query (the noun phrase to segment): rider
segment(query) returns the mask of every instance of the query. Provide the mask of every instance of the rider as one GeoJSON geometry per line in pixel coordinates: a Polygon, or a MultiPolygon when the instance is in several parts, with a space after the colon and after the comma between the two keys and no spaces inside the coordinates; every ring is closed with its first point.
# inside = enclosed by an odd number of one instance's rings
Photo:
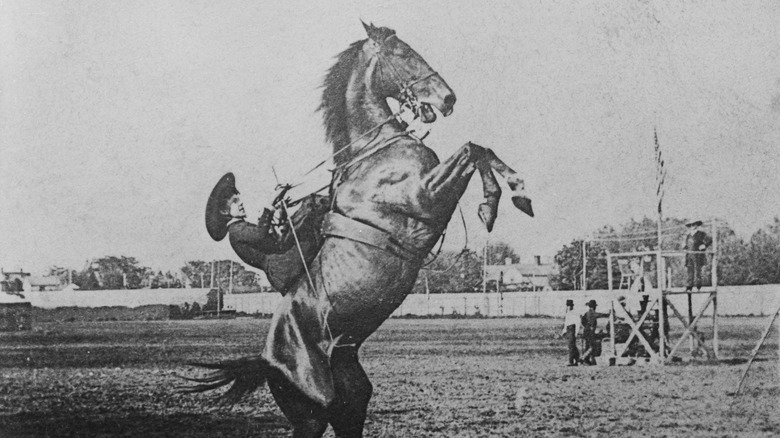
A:
{"type": "Polygon", "coordinates": [[[284,252],[294,244],[289,229],[284,222],[278,222],[282,215],[279,196],[275,194],[275,199],[264,207],[256,225],[246,220],[246,214],[240,194],[235,185],[235,178],[232,173],[228,173],[221,178],[212,191],[207,203],[206,212],[206,227],[211,237],[216,241],[221,241],[228,233],[231,245],[239,257],[248,264],[254,267],[263,269],[264,256],[268,254],[284,252]],[[276,216],[277,222],[273,220],[276,216]]]}
{"type": "Polygon", "coordinates": [[[304,270],[301,252],[307,263],[311,262],[322,242],[318,230],[328,203],[326,198],[319,196],[312,196],[303,200],[299,209],[291,218],[299,240],[301,253],[296,246],[295,237],[288,225],[285,212],[281,205],[285,191],[278,192],[270,203],[265,206],[256,224],[247,221],[243,204],[232,173],[227,173],[221,178],[212,191],[207,203],[205,218],[207,231],[214,241],[221,241],[228,233],[231,246],[242,261],[253,267],[263,270],[274,288],[284,294],[292,284],[304,270]]]}

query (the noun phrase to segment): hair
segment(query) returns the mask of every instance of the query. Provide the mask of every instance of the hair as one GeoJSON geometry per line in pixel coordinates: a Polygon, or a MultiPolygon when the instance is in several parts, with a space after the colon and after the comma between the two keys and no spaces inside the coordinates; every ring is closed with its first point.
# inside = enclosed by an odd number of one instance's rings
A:
{"type": "MultiPolygon", "coordinates": [[[[316,110],[322,111],[324,125],[326,133],[326,140],[332,144],[334,153],[350,143],[347,106],[347,91],[351,76],[356,67],[363,44],[369,40],[363,39],[353,43],[345,50],[336,56],[336,61],[327,72],[323,81],[322,101],[316,110]]],[[[372,39],[380,42],[390,36],[396,34],[394,30],[384,27],[375,27],[371,25],[369,32],[372,39]]],[[[333,158],[336,164],[341,164],[349,160],[348,154],[339,154],[333,158]]]]}
{"type": "Polygon", "coordinates": [[[227,188],[222,192],[220,193],[220,197],[218,206],[221,213],[224,210],[229,208],[229,202],[233,195],[237,195],[241,193],[237,189],[233,188],[227,188]]]}
{"type": "MultiPolygon", "coordinates": [[[[323,82],[322,100],[317,110],[322,112],[326,135],[326,140],[332,144],[334,152],[349,144],[350,140],[347,122],[347,103],[346,94],[350,78],[358,59],[360,50],[365,40],[361,40],[353,43],[336,57],[337,61],[328,71],[323,82]]],[[[338,164],[346,161],[347,157],[337,156],[333,159],[338,164]]]]}

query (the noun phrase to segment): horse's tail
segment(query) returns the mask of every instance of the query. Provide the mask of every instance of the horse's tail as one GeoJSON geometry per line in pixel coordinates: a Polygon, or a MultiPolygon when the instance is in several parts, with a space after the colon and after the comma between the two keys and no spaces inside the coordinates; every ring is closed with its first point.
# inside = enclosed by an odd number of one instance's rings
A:
{"type": "Polygon", "coordinates": [[[273,369],[267,360],[261,356],[257,355],[215,363],[190,363],[189,365],[215,370],[203,377],[198,378],[182,377],[185,379],[197,383],[197,385],[181,387],[182,392],[192,393],[209,391],[233,383],[229,390],[219,398],[226,404],[234,404],[266,383],[269,374],[273,369]]]}

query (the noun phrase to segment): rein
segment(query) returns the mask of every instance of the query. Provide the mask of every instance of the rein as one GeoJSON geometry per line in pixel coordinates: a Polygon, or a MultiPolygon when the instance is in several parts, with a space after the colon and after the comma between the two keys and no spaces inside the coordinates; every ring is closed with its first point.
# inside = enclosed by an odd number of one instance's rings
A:
{"type": "Polygon", "coordinates": [[[460,203],[458,203],[458,209],[464,230],[465,237],[464,242],[464,246],[449,266],[444,269],[439,270],[435,269],[428,269],[428,267],[436,261],[441,253],[446,235],[447,228],[445,228],[440,239],[438,248],[432,259],[428,261],[423,265],[422,269],[436,273],[443,273],[448,271],[455,266],[463,255],[468,253],[468,245],[469,241],[468,234],[468,230],[460,203]]]}
{"type": "MultiPolygon", "coordinates": [[[[400,90],[399,100],[401,103],[399,110],[389,116],[384,120],[365,132],[348,144],[344,146],[317,164],[301,176],[306,177],[314,171],[342,153],[347,150],[356,143],[393,120],[399,118],[404,107],[408,108],[413,112],[415,119],[420,117],[420,105],[417,97],[412,88],[419,83],[440,74],[434,70],[419,78],[404,81],[395,65],[378,52],[376,56],[382,63],[390,67],[400,90]]],[[[397,36],[391,35],[381,42],[383,43],[389,39],[397,36]]]]}

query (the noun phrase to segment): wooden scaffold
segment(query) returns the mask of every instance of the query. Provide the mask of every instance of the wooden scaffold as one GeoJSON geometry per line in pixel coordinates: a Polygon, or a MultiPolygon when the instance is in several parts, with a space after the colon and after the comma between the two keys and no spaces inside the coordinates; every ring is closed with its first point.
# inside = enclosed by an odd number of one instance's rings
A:
{"type": "Polygon", "coordinates": [[[683,251],[661,250],[660,241],[656,250],[615,253],[606,253],[609,291],[613,291],[612,259],[651,257],[655,258],[657,267],[656,288],[646,280],[640,312],[635,316],[630,314],[616,298],[612,300],[609,319],[609,347],[605,358],[610,363],[618,363],[645,358],[651,363],[663,365],[678,359],[687,339],[691,356],[706,354],[707,359],[719,359],[718,316],[717,298],[718,288],[717,267],[718,263],[717,228],[713,222],[712,227],[713,247],[706,251],[683,251]],[[711,286],[689,291],[682,287],[672,287],[670,271],[667,267],[667,260],[685,256],[691,253],[711,255],[711,286]],[[712,311],[712,340],[709,344],[703,335],[699,330],[699,326],[711,305],[712,311]],[[669,332],[669,316],[677,317],[684,329],[683,334],[674,340],[669,332]],[[677,295],[687,295],[687,315],[681,313],[670,298],[677,295]],[[693,295],[704,295],[706,299],[696,312],[693,303],[693,295]],[[622,324],[622,339],[617,339],[622,324]]]}

